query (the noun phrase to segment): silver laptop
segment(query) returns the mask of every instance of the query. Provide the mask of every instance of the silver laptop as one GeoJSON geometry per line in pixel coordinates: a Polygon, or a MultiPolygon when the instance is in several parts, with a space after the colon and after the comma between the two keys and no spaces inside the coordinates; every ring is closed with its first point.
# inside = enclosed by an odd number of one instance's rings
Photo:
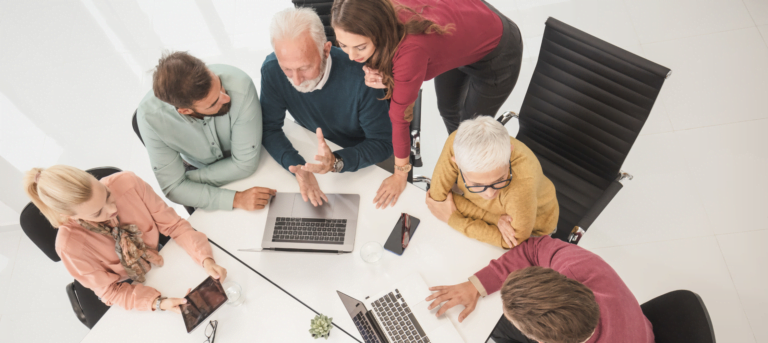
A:
{"type": "Polygon", "coordinates": [[[417,273],[412,275],[374,297],[367,297],[365,301],[359,301],[337,290],[337,292],[363,339],[365,343],[380,343],[395,342],[418,343],[460,343],[464,342],[451,321],[445,315],[438,319],[434,313],[437,309],[431,311],[427,309],[429,304],[425,299],[431,294],[424,280],[417,273]]]}
{"type": "Polygon", "coordinates": [[[287,250],[333,252],[352,252],[354,245],[359,209],[360,196],[356,194],[326,194],[328,202],[316,207],[309,202],[305,202],[300,193],[279,193],[271,200],[261,248],[268,250],[287,250]]]}

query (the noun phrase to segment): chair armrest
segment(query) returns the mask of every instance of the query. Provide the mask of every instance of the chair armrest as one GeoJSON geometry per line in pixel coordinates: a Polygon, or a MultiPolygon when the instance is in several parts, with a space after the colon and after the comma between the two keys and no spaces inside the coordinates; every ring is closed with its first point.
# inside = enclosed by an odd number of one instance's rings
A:
{"type": "Polygon", "coordinates": [[[512,111],[507,111],[503,113],[496,119],[503,125],[504,125],[513,118],[518,118],[519,120],[519,115],[516,113],[512,111]]]}
{"type": "Polygon", "coordinates": [[[86,317],[81,306],[74,289],[75,285],[73,282],[66,285],[66,292],[72,307],[73,311],[78,319],[85,325],[88,326],[86,317]]]}
{"type": "Polygon", "coordinates": [[[614,180],[609,186],[581,219],[577,225],[586,231],[600,214],[606,207],[620,190],[623,186],[618,180],[614,180]]]}

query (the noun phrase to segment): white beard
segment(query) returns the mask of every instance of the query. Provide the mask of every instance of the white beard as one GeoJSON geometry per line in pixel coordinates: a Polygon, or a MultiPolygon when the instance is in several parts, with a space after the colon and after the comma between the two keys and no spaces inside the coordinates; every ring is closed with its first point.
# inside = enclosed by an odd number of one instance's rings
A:
{"type": "Polygon", "coordinates": [[[311,80],[305,80],[298,86],[293,83],[291,79],[286,76],[288,79],[290,84],[298,91],[302,93],[307,93],[313,91],[323,78],[327,62],[327,58],[324,57],[321,63],[320,69],[321,73],[315,78],[311,80]]]}

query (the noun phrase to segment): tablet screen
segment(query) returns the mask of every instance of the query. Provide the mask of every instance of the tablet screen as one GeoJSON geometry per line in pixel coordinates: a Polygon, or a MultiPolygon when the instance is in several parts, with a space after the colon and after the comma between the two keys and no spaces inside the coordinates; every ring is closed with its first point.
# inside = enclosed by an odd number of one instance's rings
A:
{"type": "Polygon", "coordinates": [[[188,334],[207,319],[210,315],[227,301],[227,296],[220,282],[212,277],[209,277],[193,290],[185,297],[187,303],[181,305],[181,310],[188,334]]]}

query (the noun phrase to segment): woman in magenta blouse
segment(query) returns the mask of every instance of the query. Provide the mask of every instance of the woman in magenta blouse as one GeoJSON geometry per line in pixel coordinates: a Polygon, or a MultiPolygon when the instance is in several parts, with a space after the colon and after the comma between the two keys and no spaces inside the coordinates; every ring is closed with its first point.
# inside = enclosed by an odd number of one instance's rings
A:
{"type": "Polygon", "coordinates": [[[519,29],[511,20],[483,0],[335,0],[331,11],[333,27],[340,47],[351,59],[364,64],[365,80],[369,87],[386,89],[385,99],[391,100],[389,114],[392,124],[395,165],[395,173],[383,182],[374,200],[378,207],[394,204],[405,187],[410,164],[410,137],[409,126],[413,106],[423,82],[434,78],[439,110],[449,133],[455,131],[462,120],[478,115],[495,115],[508,97],[517,82],[522,59],[522,41],[519,29]]]}

